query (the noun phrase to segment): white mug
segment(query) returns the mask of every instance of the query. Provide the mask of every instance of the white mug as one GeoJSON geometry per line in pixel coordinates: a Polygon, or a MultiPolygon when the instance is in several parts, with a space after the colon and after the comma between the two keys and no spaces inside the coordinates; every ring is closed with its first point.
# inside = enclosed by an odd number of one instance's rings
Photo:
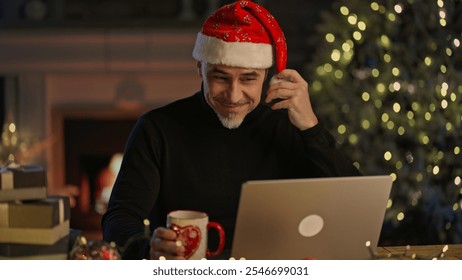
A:
{"type": "Polygon", "coordinates": [[[177,233],[177,240],[180,241],[185,248],[184,256],[186,259],[197,260],[203,259],[207,257],[212,257],[217,256],[222,252],[225,241],[225,234],[221,224],[214,222],[210,222],[207,214],[203,212],[190,210],[176,210],[167,214],[167,227],[173,230],[177,233]],[[217,229],[219,236],[219,244],[216,251],[212,252],[207,248],[207,242],[208,230],[212,228],[217,229]]]}

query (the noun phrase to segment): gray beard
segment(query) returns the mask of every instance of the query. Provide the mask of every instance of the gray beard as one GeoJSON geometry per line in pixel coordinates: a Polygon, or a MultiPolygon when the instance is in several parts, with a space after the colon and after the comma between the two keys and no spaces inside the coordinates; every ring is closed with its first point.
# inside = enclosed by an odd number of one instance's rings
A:
{"type": "Polygon", "coordinates": [[[217,113],[217,115],[220,121],[225,128],[231,129],[235,129],[239,127],[242,124],[243,120],[236,117],[236,114],[232,113],[231,113],[226,117],[224,117],[217,113]]]}

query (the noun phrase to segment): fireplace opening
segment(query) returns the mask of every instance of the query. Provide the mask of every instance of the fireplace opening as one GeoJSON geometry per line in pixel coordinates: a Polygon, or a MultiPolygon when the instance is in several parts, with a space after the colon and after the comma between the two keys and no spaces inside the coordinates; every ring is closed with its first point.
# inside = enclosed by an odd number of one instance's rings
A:
{"type": "Polygon", "coordinates": [[[137,119],[98,119],[64,118],[64,146],[65,168],[65,184],[79,186],[79,195],[76,199],[76,204],[71,210],[71,227],[82,231],[85,236],[90,239],[102,239],[101,224],[101,219],[106,209],[106,205],[122,159],[124,148],[130,132],[137,119]]]}

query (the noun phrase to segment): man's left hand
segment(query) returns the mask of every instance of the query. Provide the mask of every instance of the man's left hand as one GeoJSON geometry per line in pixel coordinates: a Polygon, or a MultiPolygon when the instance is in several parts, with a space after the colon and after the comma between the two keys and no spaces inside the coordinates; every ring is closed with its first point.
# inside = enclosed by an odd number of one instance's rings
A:
{"type": "Polygon", "coordinates": [[[301,130],[305,130],[311,128],[317,124],[318,120],[312,108],[308,90],[308,84],[296,70],[286,69],[276,75],[271,79],[265,100],[268,103],[276,99],[282,99],[271,106],[272,110],[283,109],[287,109],[291,123],[301,130]]]}

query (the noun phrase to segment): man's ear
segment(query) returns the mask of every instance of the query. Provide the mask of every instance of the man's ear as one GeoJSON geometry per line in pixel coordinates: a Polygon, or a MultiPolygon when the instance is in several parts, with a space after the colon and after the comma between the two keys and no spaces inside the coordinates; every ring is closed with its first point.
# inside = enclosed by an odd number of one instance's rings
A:
{"type": "Polygon", "coordinates": [[[197,71],[200,77],[203,78],[202,75],[202,70],[201,72],[202,65],[201,61],[197,61],[197,71]]]}

